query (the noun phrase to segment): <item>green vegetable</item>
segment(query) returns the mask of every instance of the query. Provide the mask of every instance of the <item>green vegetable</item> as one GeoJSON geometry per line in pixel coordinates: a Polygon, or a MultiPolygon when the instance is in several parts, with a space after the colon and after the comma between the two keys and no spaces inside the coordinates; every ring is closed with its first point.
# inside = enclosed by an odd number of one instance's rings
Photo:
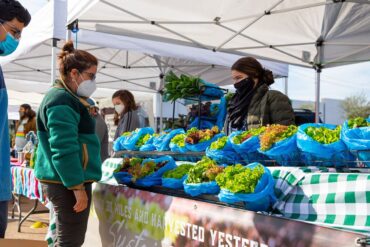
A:
{"type": "Polygon", "coordinates": [[[227,142],[228,138],[227,136],[224,136],[213,142],[212,143],[210,147],[213,150],[220,150],[224,148],[227,142]]]}
{"type": "Polygon", "coordinates": [[[189,172],[190,168],[194,167],[193,166],[192,164],[183,164],[172,170],[170,170],[164,173],[163,178],[171,178],[180,179],[184,176],[189,172]]]}
{"type": "Polygon", "coordinates": [[[176,135],[173,139],[172,137],[171,142],[172,143],[180,147],[185,147],[185,142],[186,134],[180,134],[176,135]]]}
{"type": "Polygon", "coordinates": [[[217,165],[215,161],[210,159],[207,157],[203,157],[201,161],[197,162],[195,166],[192,167],[189,171],[188,176],[187,183],[200,183],[214,181],[217,175],[218,174],[222,172],[223,168],[218,166],[217,165]]]}
{"type": "Polygon", "coordinates": [[[237,135],[233,137],[233,143],[236,144],[240,144],[247,140],[251,137],[260,135],[261,134],[265,131],[266,127],[262,126],[262,127],[251,129],[247,131],[242,132],[240,135],[237,135]]]}
{"type": "Polygon", "coordinates": [[[275,143],[279,141],[283,140],[292,136],[297,132],[297,126],[293,125],[287,126],[277,124],[275,125],[271,125],[267,127],[266,128],[264,132],[260,136],[260,142],[261,150],[264,151],[269,150],[272,146],[275,143]]]}
{"type": "Polygon", "coordinates": [[[196,77],[187,76],[183,74],[179,77],[174,73],[171,70],[165,77],[166,84],[165,84],[163,92],[164,94],[164,101],[174,101],[180,98],[184,98],[198,96],[201,92],[201,88],[204,84],[200,82],[200,78],[196,77]]]}
{"type": "Polygon", "coordinates": [[[356,117],[358,118],[353,118],[348,120],[348,125],[350,129],[355,128],[366,127],[370,127],[370,122],[366,122],[368,121],[366,119],[361,117],[356,117]]]}
{"type": "Polygon", "coordinates": [[[308,127],[305,131],[306,134],[316,141],[322,144],[330,144],[336,142],[340,139],[340,136],[341,126],[338,126],[333,130],[323,127],[318,127],[320,128],[314,127],[308,127]]]}
{"type": "Polygon", "coordinates": [[[136,144],[136,147],[140,147],[144,145],[151,137],[151,135],[149,134],[144,135],[140,136],[140,137],[136,144]]]}
{"type": "Polygon", "coordinates": [[[253,193],[258,182],[264,174],[264,169],[262,165],[258,165],[252,169],[245,167],[240,164],[233,166],[229,166],[224,169],[223,172],[217,175],[216,180],[217,184],[223,189],[228,190],[233,193],[253,193]]]}

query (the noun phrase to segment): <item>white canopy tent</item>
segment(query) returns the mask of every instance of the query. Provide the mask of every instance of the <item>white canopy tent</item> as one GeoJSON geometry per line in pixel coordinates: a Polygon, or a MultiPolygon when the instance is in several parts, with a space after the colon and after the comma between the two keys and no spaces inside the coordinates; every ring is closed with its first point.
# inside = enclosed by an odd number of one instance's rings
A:
{"type": "MultiPolygon", "coordinates": [[[[199,76],[208,81],[221,85],[231,84],[229,67],[241,56],[227,53],[215,53],[209,50],[177,44],[169,44],[162,41],[157,41],[148,36],[136,37],[121,35],[119,30],[112,28],[109,33],[86,30],[81,30],[77,33],[78,39],[77,48],[87,50],[97,56],[100,62],[98,69],[99,73],[97,78],[98,90],[93,96],[98,99],[111,96],[114,90],[123,88],[133,91],[157,93],[163,86],[163,75],[170,70],[181,73],[199,76]]],[[[56,76],[58,72],[55,68],[56,55],[63,42],[57,41],[65,39],[68,33],[66,28],[67,24],[71,22],[93,7],[96,2],[71,0],[67,1],[56,0],[50,2],[34,16],[29,27],[23,33],[20,45],[15,53],[7,57],[0,58],[0,62],[3,66],[4,74],[8,82],[8,88],[25,92],[35,92],[43,94],[49,89],[50,83],[56,76]]],[[[274,62],[261,61],[264,66],[272,70],[276,77],[286,77],[288,73],[288,65],[274,62]]]]}
{"type": "MultiPolygon", "coordinates": [[[[78,48],[87,50],[98,57],[100,62],[97,83],[100,88],[118,89],[123,87],[130,90],[156,92],[162,88],[160,77],[171,69],[178,73],[190,74],[201,77],[211,82],[222,85],[231,84],[229,67],[241,56],[227,53],[215,53],[208,50],[176,44],[168,44],[161,41],[156,41],[143,37],[131,37],[117,34],[114,29],[108,33],[85,30],[79,30],[78,35],[78,48]]],[[[48,83],[55,77],[51,68],[50,64],[55,67],[55,58],[51,58],[64,43],[56,41],[66,39],[66,23],[71,22],[93,7],[96,2],[87,0],[81,1],[72,0],[66,1],[58,0],[50,2],[33,18],[29,27],[25,30],[19,47],[15,53],[8,57],[0,58],[6,78],[37,81],[48,83]],[[64,25],[59,24],[64,20],[64,25]],[[68,11],[66,10],[68,2],[68,11]]],[[[273,71],[276,76],[285,78],[288,74],[288,65],[274,62],[262,61],[263,65],[273,71]]],[[[114,13],[106,13],[110,16],[114,13]]]]}
{"type": "Polygon", "coordinates": [[[250,54],[254,56],[301,66],[314,68],[317,72],[316,87],[316,112],[318,121],[318,114],[320,95],[320,69],[370,60],[370,0],[313,0],[309,1],[297,0],[268,0],[258,1],[248,0],[238,1],[216,0],[206,0],[200,1],[194,0],[182,1],[160,0],[156,1],[146,0],[128,0],[124,1],[116,0],[96,0],[91,2],[90,8],[78,17],[80,29],[98,31],[104,33],[112,33],[112,29],[117,34],[138,38],[143,37],[148,37],[152,40],[192,47],[196,47],[216,53],[224,53],[243,55],[250,54]]]}

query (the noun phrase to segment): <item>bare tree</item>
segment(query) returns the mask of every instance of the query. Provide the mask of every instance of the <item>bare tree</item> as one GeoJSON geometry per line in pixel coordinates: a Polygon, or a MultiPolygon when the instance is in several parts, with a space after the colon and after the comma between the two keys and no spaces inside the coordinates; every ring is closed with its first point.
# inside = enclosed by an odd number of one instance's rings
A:
{"type": "Polygon", "coordinates": [[[361,91],[361,93],[356,94],[348,97],[344,99],[341,105],[341,106],[345,113],[345,117],[347,118],[362,117],[367,118],[370,114],[370,102],[367,98],[365,93],[361,91]]]}

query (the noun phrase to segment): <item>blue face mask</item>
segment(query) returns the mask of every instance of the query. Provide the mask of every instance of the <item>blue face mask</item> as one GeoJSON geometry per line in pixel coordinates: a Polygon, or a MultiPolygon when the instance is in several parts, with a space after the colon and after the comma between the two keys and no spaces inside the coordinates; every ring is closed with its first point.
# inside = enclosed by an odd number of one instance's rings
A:
{"type": "MultiPolygon", "coordinates": [[[[6,56],[14,52],[18,46],[19,42],[19,40],[15,39],[11,34],[7,32],[6,37],[4,41],[0,41],[0,56],[6,56]]],[[[5,30],[4,26],[3,29],[5,30]]],[[[0,25],[2,25],[1,23],[0,25]]]]}

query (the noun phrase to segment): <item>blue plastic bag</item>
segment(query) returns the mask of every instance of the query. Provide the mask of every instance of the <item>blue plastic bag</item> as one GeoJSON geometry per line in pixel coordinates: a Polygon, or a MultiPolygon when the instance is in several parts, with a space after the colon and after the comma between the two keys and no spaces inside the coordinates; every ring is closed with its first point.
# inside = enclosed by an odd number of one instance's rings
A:
{"type": "Polygon", "coordinates": [[[211,129],[214,125],[215,127],[215,123],[211,121],[205,120],[201,120],[200,127],[199,126],[199,117],[195,117],[194,121],[190,123],[188,128],[190,129],[191,128],[195,127],[199,129],[211,129]]]}
{"type": "Polygon", "coordinates": [[[235,136],[239,135],[244,131],[234,131],[236,132],[232,132],[229,136],[229,141],[232,147],[235,151],[235,152],[239,154],[243,160],[244,161],[242,163],[246,164],[254,162],[261,162],[267,159],[268,158],[257,150],[261,147],[260,146],[259,136],[253,136],[248,139],[242,143],[240,144],[235,144],[233,140],[235,136]]]}
{"type": "Polygon", "coordinates": [[[186,183],[187,179],[186,179],[183,184],[185,193],[186,193],[194,197],[202,194],[218,194],[220,190],[219,186],[218,185],[215,181],[200,183],[194,184],[190,184],[186,183]]]}
{"type": "Polygon", "coordinates": [[[149,161],[153,161],[156,163],[162,162],[164,161],[168,161],[168,163],[157,171],[143,178],[137,179],[135,182],[136,185],[144,187],[148,187],[156,185],[161,185],[162,181],[162,177],[165,172],[169,170],[171,170],[177,167],[175,162],[172,157],[168,156],[164,156],[156,159],[147,159],[143,160],[142,165],[149,161]]]}
{"type": "MultiPolygon", "coordinates": [[[[257,211],[266,211],[276,202],[276,198],[274,192],[275,183],[273,178],[268,168],[264,167],[265,172],[256,186],[254,193],[247,194],[241,193],[233,193],[227,190],[223,189],[222,188],[218,196],[220,201],[228,203],[244,202],[246,210],[257,211]]],[[[246,167],[253,168],[260,164],[255,162],[246,167]]]]}
{"type": "Polygon", "coordinates": [[[223,97],[224,93],[219,86],[216,85],[212,83],[208,82],[205,81],[201,79],[200,82],[204,84],[205,86],[205,90],[202,94],[201,99],[204,100],[208,100],[212,99],[219,98],[223,97]]]}
{"type": "Polygon", "coordinates": [[[276,161],[279,164],[283,166],[298,166],[300,163],[300,153],[296,143],[297,135],[298,134],[294,134],[294,135],[290,137],[275,143],[269,150],[265,151],[262,151],[259,147],[258,151],[262,154],[265,155],[271,159],[276,161]]]}
{"type": "MultiPolygon", "coordinates": [[[[347,121],[343,124],[341,132],[341,138],[351,152],[353,152],[358,159],[358,160],[363,161],[367,161],[369,162],[364,162],[365,165],[370,166],[370,127],[366,127],[356,128],[350,129],[348,126],[348,121],[347,121]]],[[[370,118],[368,118],[366,122],[370,122],[370,118]]]]}
{"type": "Polygon", "coordinates": [[[112,174],[114,175],[114,176],[117,182],[117,183],[122,184],[128,184],[132,183],[132,178],[133,176],[127,172],[117,172],[112,174]]]}
{"type": "Polygon", "coordinates": [[[214,137],[207,141],[196,143],[198,144],[193,144],[185,143],[185,147],[189,150],[195,152],[202,152],[206,150],[211,144],[211,143],[224,136],[226,134],[222,133],[218,133],[220,134],[216,134],[214,137]]]}
{"type": "Polygon", "coordinates": [[[171,151],[174,152],[184,153],[190,151],[185,147],[181,147],[176,144],[175,144],[171,142],[169,145],[171,151]]]}
{"type": "Polygon", "coordinates": [[[162,186],[167,188],[174,189],[183,189],[183,184],[187,177],[187,175],[184,175],[183,177],[179,179],[173,178],[163,178],[162,176],[162,186]]]}
{"type": "Polygon", "coordinates": [[[169,145],[172,138],[179,134],[183,134],[186,132],[182,129],[175,129],[166,134],[162,134],[161,136],[157,137],[153,140],[153,144],[156,148],[157,151],[166,151],[170,150],[169,145]]]}
{"type": "Polygon", "coordinates": [[[140,147],[139,151],[155,151],[156,149],[154,145],[152,144],[144,144],[144,145],[140,147]]]}
{"type": "Polygon", "coordinates": [[[301,158],[305,165],[336,166],[343,166],[353,164],[354,157],[350,154],[346,146],[342,140],[329,144],[322,144],[316,141],[305,133],[305,130],[309,127],[317,127],[315,128],[323,127],[329,129],[335,129],[336,125],[317,123],[318,124],[308,123],[299,126],[297,134],[297,145],[301,152],[301,158]]]}
{"type": "Polygon", "coordinates": [[[228,139],[223,149],[217,150],[211,149],[211,146],[207,147],[206,152],[206,156],[214,160],[219,164],[229,164],[227,165],[239,163],[243,160],[242,159],[235,151],[232,147],[228,139]]]}
{"type": "Polygon", "coordinates": [[[122,136],[118,138],[113,142],[113,149],[115,152],[125,150],[125,149],[122,145],[122,140],[124,137],[122,136]]]}
{"type": "Polygon", "coordinates": [[[153,129],[149,127],[145,127],[145,128],[138,129],[131,133],[131,135],[126,137],[122,139],[121,144],[126,150],[135,151],[139,150],[139,149],[136,145],[141,136],[148,134],[152,135],[153,133],[154,135],[154,131],[153,129]]]}

